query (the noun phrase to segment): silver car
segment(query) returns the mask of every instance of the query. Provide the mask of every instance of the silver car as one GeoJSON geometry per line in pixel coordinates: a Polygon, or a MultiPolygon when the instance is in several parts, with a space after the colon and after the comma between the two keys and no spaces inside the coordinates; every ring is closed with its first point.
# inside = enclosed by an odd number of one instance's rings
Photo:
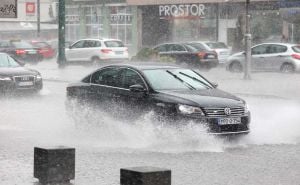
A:
{"type": "MultiPolygon", "coordinates": [[[[279,71],[287,73],[298,72],[300,71],[300,45],[295,44],[281,43],[264,43],[253,46],[251,50],[252,52],[251,65],[252,71],[279,71]]],[[[228,71],[235,72],[242,72],[244,68],[245,60],[245,52],[240,52],[230,56],[227,61],[226,67],[228,71]]]]}

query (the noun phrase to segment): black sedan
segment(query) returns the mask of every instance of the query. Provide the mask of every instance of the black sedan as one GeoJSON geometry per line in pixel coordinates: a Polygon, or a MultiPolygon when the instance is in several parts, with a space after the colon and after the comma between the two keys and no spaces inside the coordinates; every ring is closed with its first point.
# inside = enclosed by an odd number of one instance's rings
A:
{"type": "Polygon", "coordinates": [[[42,89],[43,85],[42,78],[39,72],[34,70],[23,67],[19,62],[5,53],[0,53],[0,93],[28,91],[32,91],[36,92],[42,89]]]}
{"type": "Polygon", "coordinates": [[[6,53],[22,62],[27,63],[35,64],[41,61],[42,61],[43,57],[42,53],[38,50],[40,49],[34,46],[30,43],[26,41],[22,40],[1,40],[0,43],[0,52],[2,52],[6,53]]]}
{"type": "Polygon", "coordinates": [[[84,78],[81,82],[70,84],[67,88],[67,95],[68,99],[79,100],[82,102],[96,102],[108,110],[115,110],[110,108],[113,104],[118,106],[118,114],[127,114],[129,111],[141,114],[145,111],[155,111],[156,115],[172,119],[174,124],[179,119],[181,123],[192,120],[196,123],[204,124],[210,133],[219,134],[240,134],[249,132],[250,114],[245,101],[233,95],[218,89],[216,84],[211,83],[195,71],[188,69],[175,66],[140,64],[136,64],[131,64],[111,65],[100,68],[84,78]]]}

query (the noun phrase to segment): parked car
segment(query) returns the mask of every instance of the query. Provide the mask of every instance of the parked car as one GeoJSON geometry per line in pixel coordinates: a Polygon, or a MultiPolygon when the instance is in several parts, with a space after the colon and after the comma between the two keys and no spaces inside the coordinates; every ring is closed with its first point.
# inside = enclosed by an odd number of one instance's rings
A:
{"type": "Polygon", "coordinates": [[[0,43],[0,52],[3,52],[8,54],[12,56],[16,59],[17,59],[26,63],[36,63],[42,61],[43,57],[41,53],[39,52],[38,48],[34,46],[30,43],[26,41],[22,40],[1,40],[0,43]]]}
{"type": "Polygon", "coordinates": [[[109,113],[115,112],[113,106],[117,108],[117,115],[126,115],[125,117],[132,117],[132,115],[128,115],[129,112],[140,115],[149,111],[154,111],[156,115],[171,120],[170,124],[181,123],[186,123],[193,120],[194,122],[207,126],[208,132],[215,134],[243,134],[249,132],[250,114],[245,101],[233,95],[218,89],[216,84],[210,82],[194,70],[173,66],[153,64],[136,64],[109,65],[101,68],[93,72],[77,83],[69,84],[67,88],[67,96],[69,101],[74,100],[81,102],[89,102],[96,103],[109,113]]]}
{"type": "Polygon", "coordinates": [[[31,41],[31,44],[34,46],[38,48],[39,52],[43,57],[44,59],[48,59],[53,58],[56,54],[55,50],[51,45],[44,41],[31,41]]]}
{"type": "MultiPolygon", "coordinates": [[[[300,45],[295,44],[279,43],[264,43],[253,46],[252,49],[251,66],[252,70],[259,71],[279,71],[287,73],[295,72],[300,70],[300,45]]],[[[245,62],[245,56],[246,58],[245,52],[240,52],[233,55],[228,58],[228,62],[226,66],[227,69],[232,72],[242,72],[244,68],[245,62]]]]}
{"type": "Polygon", "coordinates": [[[194,46],[194,47],[205,50],[212,50],[216,52],[218,56],[219,64],[223,64],[226,63],[227,58],[229,57],[231,53],[231,49],[224,43],[223,42],[209,41],[194,41],[190,43],[194,46]]]}
{"type": "Polygon", "coordinates": [[[9,92],[26,91],[30,90],[36,92],[42,89],[43,85],[43,83],[41,75],[38,71],[31,69],[25,68],[16,60],[5,53],[0,53],[0,92],[2,93],[9,92]]]}
{"type": "Polygon", "coordinates": [[[81,39],[72,44],[69,48],[66,48],[65,53],[67,62],[88,62],[97,63],[105,61],[110,61],[114,60],[119,61],[127,60],[129,59],[128,55],[128,51],[127,46],[126,48],[121,40],[111,39],[81,39]]]}
{"type": "Polygon", "coordinates": [[[155,46],[153,49],[159,52],[159,55],[162,56],[172,57],[178,64],[183,63],[185,63],[192,66],[197,66],[201,68],[208,69],[210,69],[217,66],[218,64],[218,60],[216,52],[208,50],[204,50],[197,48],[193,47],[191,44],[187,43],[166,43],[155,46]]]}

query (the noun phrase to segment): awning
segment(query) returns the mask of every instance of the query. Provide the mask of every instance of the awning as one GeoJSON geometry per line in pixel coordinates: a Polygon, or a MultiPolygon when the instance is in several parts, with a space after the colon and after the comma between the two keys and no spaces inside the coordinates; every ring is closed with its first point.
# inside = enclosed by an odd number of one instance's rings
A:
{"type": "MultiPolygon", "coordinates": [[[[1,22],[0,28],[0,32],[7,31],[30,31],[37,30],[37,25],[36,23],[24,22],[1,22]]],[[[45,23],[41,23],[40,25],[40,29],[41,31],[46,30],[56,30],[58,29],[58,25],[56,24],[45,23]]]]}
{"type": "MultiPolygon", "coordinates": [[[[127,0],[127,4],[130,5],[155,5],[172,4],[190,4],[212,3],[221,3],[232,2],[230,3],[237,2],[247,2],[244,0],[227,0],[229,1],[223,0],[142,0],[144,1],[138,0],[127,0]]],[[[278,0],[252,0],[249,2],[265,2],[276,1],[278,0]]]]}

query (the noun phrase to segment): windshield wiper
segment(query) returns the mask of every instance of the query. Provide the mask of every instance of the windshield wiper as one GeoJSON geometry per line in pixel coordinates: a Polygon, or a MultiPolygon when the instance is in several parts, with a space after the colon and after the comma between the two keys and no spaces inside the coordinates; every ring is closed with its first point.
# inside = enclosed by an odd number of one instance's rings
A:
{"type": "Polygon", "coordinates": [[[173,77],[181,82],[187,86],[191,89],[196,90],[196,88],[191,85],[183,80],[175,74],[168,70],[166,70],[166,72],[173,76],[173,77]]]}
{"type": "Polygon", "coordinates": [[[181,74],[196,81],[202,84],[208,88],[211,88],[209,85],[194,77],[189,75],[182,72],[179,72],[179,74],[181,74]]]}

